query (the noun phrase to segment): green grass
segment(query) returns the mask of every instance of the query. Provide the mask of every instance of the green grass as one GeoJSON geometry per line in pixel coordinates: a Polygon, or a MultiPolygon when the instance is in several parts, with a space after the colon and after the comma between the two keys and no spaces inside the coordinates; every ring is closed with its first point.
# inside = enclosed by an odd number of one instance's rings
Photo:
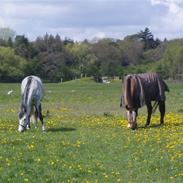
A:
{"type": "Polygon", "coordinates": [[[160,182],[164,183],[171,182],[183,182],[183,103],[183,84],[179,83],[169,83],[170,91],[167,95],[167,113],[164,126],[158,126],[159,122],[159,111],[153,116],[151,126],[147,128],[141,128],[145,123],[146,108],[144,106],[139,112],[139,126],[138,130],[134,131],[127,129],[127,123],[125,119],[125,111],[119,108],[119,101],[121,93],[121,82],[117,81],[110,84],[97,84],[89,80],[74,80],[76,81],[67,82],[60,84],[45,84],[45,97],[43,101],[43,112],[45,116],[49,111],[49,115],[45,118],[45,122],[47,131],[43,134],[40,127],[35,129],[33,123],[31,129],[23,133],[17,133],[18,123],[18,113],[20,102],[20,84],[0,84],[0,182],[11,182],[15,183],[26,182],[76,182],[80,183],[89,182],[95,183],[128,182],[160,182]],[[7,93],[11,88],[13,91],[12,95],[8,97],[7,93]]]}

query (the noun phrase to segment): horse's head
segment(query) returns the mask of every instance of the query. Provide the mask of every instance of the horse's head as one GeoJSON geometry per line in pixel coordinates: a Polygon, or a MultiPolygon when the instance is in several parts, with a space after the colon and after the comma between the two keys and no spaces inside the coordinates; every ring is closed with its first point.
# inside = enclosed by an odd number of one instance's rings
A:
{"type": "Polygon", "coordinates": [[[127,110],[127,114],[128,126],[127,127],[133,130],[135,130],[137,127],[137,113],[133,110],[127,110]]]}
{"type": "Polygon", "coordinates": [[[19,125],[18,130],[19,132],[23,132],[25,130],[28,123],[28,116],[26,112],[26,108],[25,107],[21,108],[21,111],[19,113],[19,125]]]}

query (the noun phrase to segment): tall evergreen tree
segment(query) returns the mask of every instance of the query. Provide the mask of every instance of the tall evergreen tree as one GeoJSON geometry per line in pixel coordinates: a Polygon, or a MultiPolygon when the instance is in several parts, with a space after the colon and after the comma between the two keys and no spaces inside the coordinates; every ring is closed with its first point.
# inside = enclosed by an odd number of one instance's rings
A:
{"type": "Polygon", "coordinates": [[[154,36],[153,35],[149,29],[149,28],[146,27],[144,31],[140,31],[140,33],[138,33],[139,38],[141,39],[144,44],[144,50],[152,49],[157,47],[159,44],[159,40],[155,41],[157,40],[154,40],[154,36]]]}

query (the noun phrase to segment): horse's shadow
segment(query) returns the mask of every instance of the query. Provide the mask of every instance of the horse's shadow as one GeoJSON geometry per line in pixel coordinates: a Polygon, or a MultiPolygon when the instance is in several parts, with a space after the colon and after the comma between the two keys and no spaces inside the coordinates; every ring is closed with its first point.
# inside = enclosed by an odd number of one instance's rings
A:
{"type": "Polygon", "coordinates": [[[153,124],[148,126],[143,125],[145,126],[139,126],[138,128],[144,129],[153,128],[158,128],[164,125],[160,124],[153,124]]]}
{"type": "Polygon", "coordinates": [[[77,130],[75,128],[67,127],[62,127],[60,128],[48,128],[47,131],[50,132],[69,132],[77,130]]]}
{"type": "Polygon", "coordinates": [[[160,128],[164,126],[166,127],[170,126],[168,127],[173,126],[177,126],[175,127],[179,126],[183,126],[183,123],[174,123],[170,124],[169,122],[169,124],[165,123],[166,124],[151,124],[148,126],[144,126],[146,125],[137,127],[142,129],[151,128],[160,128]]]}

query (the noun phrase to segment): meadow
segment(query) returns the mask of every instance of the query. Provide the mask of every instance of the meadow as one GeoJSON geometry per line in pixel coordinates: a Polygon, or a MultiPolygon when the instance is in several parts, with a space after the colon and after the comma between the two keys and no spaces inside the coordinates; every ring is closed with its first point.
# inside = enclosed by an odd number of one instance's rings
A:
{"type": "Polygon", "coordinates": [[[148,128],[144,128],[146,113],[146,107],[140,108],[138,121],[139,129],[134,131],[127,129],[127,123],[125,114],[125,110],[119,107],[121,92],[121,81],[115,81],[109,84],[98,84],[89,79],[84,79],[67,82],[54,84],[45,84],[45,96],[42,104],[43,108],[44,119],[46,127],[46,132],[41,132],[41,124],[35,129],[33,123],[31,129],[23,133],[18,133],[18,114],[20,102],[20,84],[0,84],[0,182],[9,182],[18,183],[22,182],[57,183],[114,183],[118,182],[131,183],[154,182],[158,183],[177,182],[183,182],[183,83],[168,82],[170,91],[167,95],[165,125],[159,126],[159,114],[158,109],[152,117],[151,123],[148,128]],[[8,90],[13,90],[12,95],[7,95],[8,90]]]}

